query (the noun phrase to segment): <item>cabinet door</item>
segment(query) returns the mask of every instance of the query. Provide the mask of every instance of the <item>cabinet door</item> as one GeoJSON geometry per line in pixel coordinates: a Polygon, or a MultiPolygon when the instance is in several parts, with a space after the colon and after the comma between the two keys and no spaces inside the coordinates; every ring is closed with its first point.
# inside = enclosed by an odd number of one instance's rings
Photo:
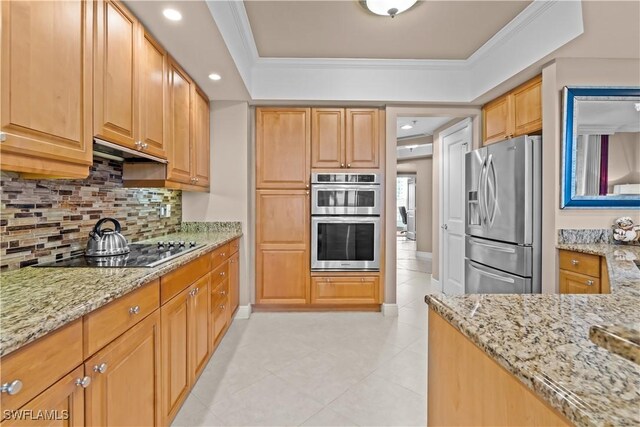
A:
{"type": "Polygon", "coordinates": [[[540,75],[512,92],[514,115],[514,136],[518,136],[540,131],[542,128],[542,102],[541,98],[542,82],[540,75]]]}
{"type": "Polygon", "coordinates": [[[312,131],[311,142],[311,168],[336,168],[345,167],[345,110],[340,108],[314,108],[312,111],[312,122],[311,127],[312,131]]]}
{"type": "MultiPolygon", "coordinates": [[[[58,419],[51,420],[39,419],[18,419],[19,414],[14,417],[9,417],[0,423],[0,427],[21,427],[44,426],[51,427],[55,426],[76,427],[80,427],[85,425],[85,408],[84,404],[85,398],[85,389],[75,383],[84,377],[84,370],[82,366],[79,366],[47,389],[20,409],[21,414],[30,413],[35,417],[42,411],[47,413],[58,419]]],[[[5,411],[1,416],[5,417],[8,415],[5,411]]],[[[91,383],[88,387],[92,387],[91,383]]]]}
{"type": "Polygon", "coordinates": [[[197,89],[194,89],[193,99],[194,103],[193,114],[194,127],[191,166],[195,186],[209,187],[210,163],[210,132],[209,101],[208,96],[197,89]]]}
{"type": "Polygon", "coordinates": [[[379,118],[377,109],[346,109],[346,166],[349,168],[379,168],[379,118]]]}
{"type": "Polygon", "coordinates": [[[191,289],[187,288],[161,307],[162,376],[162,423],[168,425],[175,416],[188,393],[190,388],[189,355],[189,302],[189,293],[191,289]]]}
{"type": "Polygon", "coordinates": [[[0,61],[1,66],[0,113],[0,131],[5,134],[6,140],[0,144],[0,167],[5,170],[65,177],[87,177],[88,167],[92,162],[93,78],[93,3],[84,1],[45,2],[40,1],[2,1],[1,6],[1,38],[0,61]]]}
{"type": "Polygon", "coordinates": [[[229,260],[229,307],[231,315],[235,312],[239,305],[240,277],[239,252],[235,252],[229,260]]]}
{"type": "Polygon", "coordinates": [[[190,301],[189,305],[190,317],[190,342],[191,364],[191,383],[193,384],[208,362],[210,345],[209,341],[210,333],[210,287],[210,274],[206,274],[190,287],[190,301]]]}
{"type": "Polygon", "coordinates": [[[257,302],[264,304],[306,304],[309,300],[310,259],[309,254],[309,236],[310,232],[309,215],[309,198],[308,191],[300,190],[263,190],[257,192],[256,215],[256,288],[257,302]]]}
{"type": "Polygon", "coordinates": [[[600,293],[600,280],[596,278],[563,270],[560,270],[560,294],[596,294],[600,293]]]}
{"type": "Polygon", "coordinates": [[[191,162],[192,131],[191,96],[193,83],[186,73],[172,60],[169,61],[169,77],[170,81],[169,98],[169,125],[170,133],[168,157],[168,169],[167,178],[174,181],[186,183],[192,183],[191,162]]]}
{"type": "Polygon", "coordinates": [[[160,313],[157,309],[145,319],[125,333],[85,362],[85,371],[92,379],[90,386],[86,390],[86,414],[87,426],[104,426],[108,425],[119,426],[127,425],[144,426],[160,425],[160,313]]]}
{"type": "Polygon", "coordinates": [[[141,28],[134,15],[127,10],[122,3],[111,0],[99,0],[96,4],[96,41],[94,79],[94,134],[100,138],[134,149],[138,130],[138,94],[139,32],[141,28]]]}
{"type": "Polygon", "coordinates": [[[484,138],[483,145],[485,145],[505,139],[511,136],[513,132],[512,128],[511,111],[511,97],[506,95],[487,104],[483,108],[483,128],[484,138]]]}
{"type": "Polygon", "coordinates": [[[230,315],[228,292],[227,291],[229,283],[228,279],[225,279],[216,289],[211,295],[212,304],[211,309],[213,318],[212,339],[212,345],[213,347],[218,340],[222,332],[228,324],[230,315]]]}
{"type": "Polygon", "coordinates": [[[281,109],[275,108],[257,108],[256,113],[256,188],[308,188],[310,175],[310,109],[304,108],[281,109]]]}
{"type": "Polygon", "coordinates": [[[140,133],[139,140],[145,145],[143,151],[162,158],[166,158],[166,141],[168,134],[168,58],[165,50],[143,29],[143,34],[141,43],[140,82],[140,98],[139,102],[140,114],[140,133]]]}

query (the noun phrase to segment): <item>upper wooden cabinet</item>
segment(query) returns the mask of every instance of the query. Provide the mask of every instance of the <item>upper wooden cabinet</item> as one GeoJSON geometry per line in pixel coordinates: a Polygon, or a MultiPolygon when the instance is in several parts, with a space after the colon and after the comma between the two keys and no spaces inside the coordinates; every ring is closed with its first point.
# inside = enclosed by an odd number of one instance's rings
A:
{"type": "Polygon", "coordinates": [[[542,79],[540,75],[502,96],[495,99],[483,106],[483,145],[485,145],[505,139],[533,133],[539,133],[542,129],[542,122],[541,91],[542,79]]]}
{"type": "Polygon", "coordinates": [[[169,109],[170,137],[169,162],[167,174],[167,179],[188,184],[192,182],[193,175],[191,171],[191,166],[192,156],[191,151],[192,145],[191,141],[192,137],[192,120],[191,107],[192,87],[193,83],[189,77],[174,60],[170,60],[169,69],[169,95],[170,105],[169,109]]]}
{"type": "Polygon", "coordinates": [[[311,164],[313,168],[379,168],[379,114],[377,109],[313,108],[312,115],[311,164]]]}
{"type": "Polygon", "coordinates": [[[210,173],[210,129],[209,106],[209,100],[206,94],[194,86],[193,101],[193,125],[194,129],[193,134],[191,154],[191,167],[192,175],[194,180],[193,184],[199,186],[208,187],[210,183],[209,177],[210,173]]]}
{"type": "Polygon", "coordinates": [[[88,176],[89,166],[92,162],[93,68],[93,35],[94,3],[85,1],[44,2],[40,1],[2,1],[1,5],[0,94],[0,166],[2,170],[54,177],[81,178],[88,176]]]}
{"type": "Polygon", "coordinates": [[[256,108],[256,185],[258,189],[265,188],[286,188],[293,189],[308,188],[310,177],[310,122],[311,110],[307,108],[256,108]]]}

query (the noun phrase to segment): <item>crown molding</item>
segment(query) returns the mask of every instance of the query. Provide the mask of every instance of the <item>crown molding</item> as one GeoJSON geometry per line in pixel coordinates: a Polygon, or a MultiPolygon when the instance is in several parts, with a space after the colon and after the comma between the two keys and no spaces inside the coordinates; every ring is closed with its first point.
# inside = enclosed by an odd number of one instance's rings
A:
{"type": "Polygon", "coordinates": [[[582,33],[582,10],[580,1],[546,0],[535,0],[478,49],[466,60],[401,60],[342,58],[260,58],[243,1],[234,0],[207,0],[207,4],[253,100],[329,100],[467,103],[543,58],[582,33]]]}

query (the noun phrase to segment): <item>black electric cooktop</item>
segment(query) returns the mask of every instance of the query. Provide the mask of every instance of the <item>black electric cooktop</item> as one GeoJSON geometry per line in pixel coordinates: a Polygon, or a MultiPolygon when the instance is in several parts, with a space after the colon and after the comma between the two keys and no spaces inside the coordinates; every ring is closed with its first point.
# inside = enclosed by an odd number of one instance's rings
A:
{"type": "Polygon", "coordinates": [[[153,267],[190,252],[204,245],[193,242],[162,242],[162,244],[129,244],[130,250],[129,254],[110,256],[94,257],[90,257],[82,255],[49,263],[36,265],[33,267],[90,267],[94,268],[99,267],[112,268],[153,267]]]}

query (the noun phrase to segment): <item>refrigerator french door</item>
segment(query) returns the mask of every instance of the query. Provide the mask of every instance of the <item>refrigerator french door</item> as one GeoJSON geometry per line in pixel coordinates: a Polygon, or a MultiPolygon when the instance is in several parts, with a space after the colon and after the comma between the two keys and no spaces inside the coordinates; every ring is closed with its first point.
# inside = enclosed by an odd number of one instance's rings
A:
{"type": "Polygon", "coordinates": [[[466,219],[465,266],[466,271],[465,288],[466,293],[537,293],[541,292],[540,275],[541,192],[541,138],[537,136],[523,136],[496,143],[467,153],[465,160],[466,169],[465,184],[466,219]]]}

